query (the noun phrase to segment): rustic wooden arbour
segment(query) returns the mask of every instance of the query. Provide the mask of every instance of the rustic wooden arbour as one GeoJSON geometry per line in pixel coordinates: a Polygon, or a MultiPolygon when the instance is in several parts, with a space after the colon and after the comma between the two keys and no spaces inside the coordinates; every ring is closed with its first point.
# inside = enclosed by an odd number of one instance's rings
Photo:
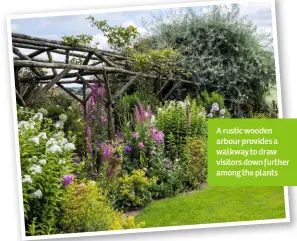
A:
{"type": "Polygon", "coordinates": [[[56,85],[76,100],[81,103],[84,109],[84,113],[86,113],[86,104],[91,96],[91,94],[87,94],[86,89],[91,87],[93,82],[104,83],[106,94],[105,100],[108,114],[109,138],[112,139],[114,135],[112,127],[112,107],[115,101],[132,85],[140,78],[155,82],[155,94],[161,99],[166,99],[178,87],[181,82],[190,82],[176,78],[168,77],[163,75],[155,69],[142,73],[129,70],[129,65],[131,61],[125,56],[114,52],[91,48],[79,45],[69,45],[62,41],[51,40],[42,38],[34,37],[22,34],[12,33],[12,42],[14,57],[15,88],[17,103],[23,106],[30,104],[35,100],[42,96],[50,89],[56,85]],[[83,99],[68,90],[65,85],[74,83],[83,85],[83,99]],[[31,73],[29,77],[20,76],[20,70],[25,67],[29,68],[31,73]],[[112,83],[118,83],[122,84],[112,96],[110,88],[112,83]],[[65,61],[58,61],[53,58],[53,53],[64,56],[65,61]],[[25,83],[28,87],[25,91],[21,91],[21,87],[25,83]],[[78,58],[80,63],[74,63],[70,58],[78,58]],[[27,50],[31,50],[31,54],[24,54],[23,49],[27,50]],[[118,78],[119,74],[126,78],[118,78]],[[43,58],[45,53],[48,58],[43,58]],[[165,87],[167,91],[164,93],[165,87]]]}

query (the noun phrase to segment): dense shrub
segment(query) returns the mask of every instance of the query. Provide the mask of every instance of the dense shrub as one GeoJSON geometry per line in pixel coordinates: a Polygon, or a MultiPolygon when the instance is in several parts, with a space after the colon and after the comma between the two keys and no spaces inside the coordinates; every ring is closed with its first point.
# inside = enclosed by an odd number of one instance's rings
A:
{"type": "Polygon", "coordinates": [[[211,112],[211,111],[213,108],[213,104],[216,103],[217,103],[218,107],[225,110],[224,116],[225,116],[227,115],[227,111],[225,107],[224,101],[224,97],[216,92],[212,92],[210,95],[205,89],[197,98],[197,104],[198,102],[200,106],[201,104],[207,112],[211,112]]]}
{"type": "Polygon", "coordinates": [[[62,179],[64,175],[71,173],[78,169],[78,164],[73,163],[72,156],[75,147],[73,143],[75,141],[74,137],[70,140],[65,138],[61,129],[54,125],[52,119],[44,118],[42,113],[35,113],[19,107],[18,114],[20,120],[18,124],[20,153],[22,176],[22,184],[25,220],[26,231],[28,235],[41,235],[55,233],[57,232],[56,226],[60,216],[59,207],[61,203],[63,191],[62,179]]]}
{"type": "Polygon", "coordinates": [[[206,140],[198,137],[188,137],[186,140],[186,145],[185,145],[182,157],[182,166],[185,174],[183,179],[184,181],[184,186],[191,188],[198,188],[201,183],[205,183],[207,178],[207,144],[206,140]]]}
{"type": "Polygon", "coordinates": [[[182,99],[189,94],[193,97],[205,90],[209,92],[216,91],[224,96],[228,108],[237,113],[242,111],[245,115],[250,107],[254,111],[260,111],[263,107],[265,94],[269,89],[271,83],[276,84],[274,57],[271,45],[271,37],[260,31],[253,23],[248,21],[240,16],[240,9],[238,5],[233,5],[232,9],[222,6],[216,6],[210,7],[208,12],[204,14],[197,13],[190,9],[183,11],[171,11],[167,17],[165,16],[161,19],[158,18],[147,26],[148,30],[150,34],[144,40],[147,44],[147,48],[156,49],[172,48],[180,52],[182,65],[188,78],[193,84],[184,84],[171,95],[172,98],[177,98],[182,99]],[[177,92],[181,89],[183,89],[182,93],[177,92]]]}
{"type": "Polygon", "coordinates": [[[132,171],[131,175],[125,175],[122,177],[118,178],[119,184],[119,197],[122,208],[126,209],[128,208],[129,209],[137,207],[142,207],[152,201],[151,189],[152,185],[156,183],[157,178],[156,177],[152,178],[149,178],[145,176],[145,172],[142,170],[135,170],[133,171],[132,171]]]}
{"type": "Polygon", "coordinates": [[[85,139],[86,122],[84,120],[83,115],[82,117],[83,112],[80,103],[74,101],[72,97],[65,93],[61,93],[58,89],[54,89],[42,97],[40,101],[34,105],[34,110],[46,110],[46,116],[54,121],[60,125],[64,131],[66,135],[70,132],[77,137],[75,141],[76,148],[76,152],[78,152],[81,156],[85,154],[87,150],[85,139]],[[66,119],[62,118],[66,115],[66,119]]]}
{"type": "Polygon", "coordinates": [[[198,106],[196,100],[192,100],[188,98],[184,101],[174,102],[175,101],[166,102],[158,111],[156,118],[156,125],[160,130],[164,131],[166,143],[166,153],[171,160],[179,157],[182,151],[183,146],[186,142],[186,136],[195,137],[205,137],[207,133],[207,129],[206,114],[204,108],[198,106]]]}
{"type": "Polygon", "coordinates": [[[253,113],[252,115],[252,118],[257,119],[271,119],[276,118],[278,117],[277,113],[273,112],[261,112],[257,113],[253,113]]]}
{"type": "Polygon", "coordinates": [[[156,169],[157,175],[158,175],[158,179],[156,183],[152,187],[152,195],[154,199],[158,199],[163,198],[170,197],[182,192],[185,191],[186,187],[184,185],[182,177],[184,176],[183,171],[180,165],[179,160],[180,159],[172,160],[165,158],[167,164],[166,164],[165,168],[156,169]]]}
{"type": "Polygon", "coordinates": [[[95,182],[92,181],[85,184],[81,183],[74,183],[67,188],[63,198],[63,203],[61,208],[62,214],[60,225],[64,233],[69,233],[86,232],[110,230],[114,230],[131,229],[143,227],[144,223],[135,224],[134,217],[127,218],[124,214],[113,209],[106,197],[102,194],[102,190],[98,188],[95,182]]]}
{"type": "Polygon", "coordinates": [[[124,150],[124,159],[123,172],[130,173],[134,170],[139,169],[145,169],[149,172],[153,169],[152,165],[157,165],[157,163],[163,162],[165,157],[164,154],[164,133],[155,127],[155,117],[149,107],[145,108],[142,104],[139,104],[136,109],[135,114],[133,121],[135,124],[134,130],[128,129],[125,134],[126,142],[126,146],[124,150]]]}

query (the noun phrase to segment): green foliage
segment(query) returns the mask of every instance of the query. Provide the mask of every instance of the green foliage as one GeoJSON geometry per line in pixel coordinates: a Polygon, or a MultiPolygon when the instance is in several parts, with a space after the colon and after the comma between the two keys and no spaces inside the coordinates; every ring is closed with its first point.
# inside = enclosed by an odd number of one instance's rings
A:
{"type": "Polygon", "coordinates": [[[18,125],[19,135],[20,157],[21,162],[23,199],[26,231],[28,235],[42,235],[55,233],[59,232],[56,227],[60,217],[59,207],[62,200],[63,188],[61,182],[62,176],[73,172],[79,170],[78,165],[73,163],[72,158],[73,151],[76,147],[70,141],[74,142],[76,138],[68,136],[67,140],[62,131],[54,126],[52,119],[44,118],[42,113],[35,113],[27,109],[18,108],[18,115],[19,121],[18,125]]]}
{"type": "Polygon", "coordinates": [[[34,107],[35,110],[42,109],[40,108],[46,109],[46,116],[51,119],[60,124],[62,129],[65,133],[67,138],[68,132],[76,136],[75,144],[77,153],[81,156],[86,154],[86,143],[85,138],[86,123],[82,116],[82,108],[79,102],[73,101],[73,98],[69,97],[69,95],[65,93],[60,93],[50,92],[43,96],[40,100],[34,107]],[[61,115],[66,115],[67,118],[66,121],[61,121],[60,118],[61,115]]]}
{"type": "Polygon", "coordinates": [[[209,95],[207,91],[205,90],[204,92],[195,99],[197,99],[197,103],[205,108],[207,115],[208,118],[228,118],[230,117],[230,113],[229,112],[226,108],[224,104],[224,97],[216,92],[213,92],[209,95]]]}
{"type": "Polygon", "coordinates": [[[97,187],[96,183],[92,181],[85,184],[74,183],[67,188],[63,198],[63,203],[61,207],[62,213],[62,217],[60,225],[64,233],[88,232],[97,231],[114,230],[131,229],[139,228],[144,226],[144,222],[136,224],[133,217],[126,218],[124,214],[113,209],[106,197],[102,194],[102,190],[97,187]]]}
{"type": "Polygon", "coordinates": [[[94,17],[90,16],[87,18],[90,22],[92,27],[96,27],[98,30],[102,31],[104,36],[107,37],[108,44],[109,44],[111,48],[117,51],[122,51],[132,46],[133,40],[134,40],[138,37],[139,33],[137,30],[137,28],[131,25],[127,27],[117,26],[110,26],[107,22],[106,20],[100,21],[96,21],[94,17]]]}
{"type": "Polygon", "coordinates": [[[74,36],[75,35],[67,36],[63,36],[62,38],[67,45],[75,46],[79,45],[87,47],[91,47],[91,43],[93,39],[93,36],[89,35],[81,34],[80,35],[74,36]]]}
{"type": "Polygon", "coordinates": [[[128,208],[130,209],[134,207],[141,207],[147,204],[152,201],[152,198],[150,189],[155,182],[156,184],[156,178],[149,178],[145,176],[145,172],[142,170],[136,170],[132,171],[131,175],[123,175],[125,176],[119,178],[119,186],[120,200],[122,204],[121,204],[123,208],[128,208]]]}
{"type": "Polygon", "coordinates": [[[205,14],[198,14],[189,9],[183,12],[171,12],[167,18],[157,19],[150,25],[150,34],[145,40],[150,49],[157,49],[172,48],[179,52],[181,56],[181,60],[184,71],[190,73],[190,79],[194,84],[183,84],[184,93],[182,98],[187,94],[194,96],[206,90],[210,93],[214,91],[224,95],[227,107],[238,115],[242,112],[246,114],[248,105],[254,112],[263,109],[264,97],[269,88],[270,83],[275,83],[275,70],[273,53],[271,50],[271,45],[265,45],[272,38],[261,33],[253,23],[249,22],[245,19],[240,18],[238,5],[233,5],[233,9],[229,10],[223,6],[217,6],[210,9],[209,13],[205,14]]]}
{"type": "Polygon", "coordinates": [[[164,161],[163,162],[159,162],[155,167],[150,174],[152,176],[156,175],[158,178],[157,182],[152,187],[152,195],[154,199],[157,199],[169,197],[173,196],[186,190],[186,186],[184,186],[183,179],[180,177],[183,177],[183,170],[180,165],[180,161],[179,159],[171,160],[167,158],[166,158],[162,160],[164,161]]]}
{"type": "Polygon", "coordinates": [[[211,110],[213,103],[218,103],[219,107],[222,109],[223,109],[225,105],[224,104],[224,97],[216,92],[213,92],[209,95],[207,91],[203,91],[201,95],[197,97],[197,102],[203,106],[205,110],[211,110]]]}
{"type": "Polygon", "coordinates": [[[207,143],[205,139],[194,137],[190,137],[186,139],[186,144],[183,151],[182,160],[182,165],[184,172],[183,171],[184,176],[183,181],[184,179],[184,186],[187,186],[192,189],[197,189],[201,183],[205,183],[207,178],[207,143]]]}
{"type": "Polygon", "coordinates": [[[186,142],[186,137],[205,137],[207,133],[207,127],[205,110],[201,107],[198,106],[196,100],[192,100],[188,98],[184,101],[174,102],[175,101],[166,102],[162,107],[158,109],[158,113],[156,116],[156,125],[159,129],[164,131],[166,142],[166,155],[173,160],[179,157],[182,150],[183,146],[186,142]]]}
{"type": "Polygon", "coordinates": [[[277,113],[269,112],[271,113],[267,112],[269,113],[265,112],[257,112],[259,113],[254,113],[252,114],[252,118],[257,119],[269,119],[278,118],[278,117],[277,113]]]}
{"type": "Polygon", "coordinates": [[[167,49],[155,50],[147,50],[144,52],[138,52],[132,53],[131,61],[132,59],[133,63],[133,64],[132,68],[136,71],[148,71],[153,69],[155,70],[160,74],[166,74],[170,76],[174,73],[182,70],[179,66],[181,57],[178,51],[175,50],[171,48],[165,48],[167,49]]]}
{"type": "Polygon", "coordinates": [[[117,118],[120,128],[125,134],[129,135],[129,134],[133,128],[134,124],[134,114],[138,103],[140,103],[138,95],[136,93],[129,95],[125,94],[115,106],[115,110],[117,118]]]}

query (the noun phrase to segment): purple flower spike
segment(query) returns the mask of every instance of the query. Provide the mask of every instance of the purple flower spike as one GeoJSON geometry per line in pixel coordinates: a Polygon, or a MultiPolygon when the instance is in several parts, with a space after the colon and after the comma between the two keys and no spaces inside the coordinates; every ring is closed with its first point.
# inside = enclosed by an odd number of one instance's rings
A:
{"type": "Polygon", "coordinates": [[[155,141],[159,143],[163,143],[164,141],[164,133],[162,131],[158,131],[155,127],[152,127],[151,132],[151,136],[155,141]]]}
{"type": "Polygon", "coordinates": [[[106,144],[102,144],[101,147],[103,151],[103,154],[105,158],[110,158],[112,156],[113,152],[112,147],[110,145],[106,144]]]}
{"type": "Polygon", "coordinates": [[[136,133],[133,133],[132,137],[133,135],[133,138],[138,139],[140,138],[140,134],[138,132],[134,132],[136,133]]]}
{"type": "Polygon", "coordinates": [[[76,164],[79,164],[80,162],[81,161],[77,158],[73,158],[73,162],[76,164]]]}
{"type": "Polygon", "coordinates": [[[68,175],[64,175],[62,179],[62,183],[66,189],[66,187],[67,187],[74,181],[75,177],[73,174],[66,174],[68,175]]]}
{"type": "Polygon", "coordinates": [[[142,149],[146,146],[141,142],[138,144],[138,146],[141,150],[142,149]]]}
{"type": "Polygon", "coordinates": [[[132,151],[132,147],[128,145],[125,147],[124,153],[127,154],[131,152],[132,151]]]}
{"type": "Polygon", "coordinates": [[[100,123],[103,125],[107,123],[107,119],[101,116],[100,119],[100,123]]]}
{"type": "Polygon", "coordinates": [[[108,167],[106,171],[107,178],[108,176],[110,178],[113,174],[113,169],[110,167],[108,167]]]}

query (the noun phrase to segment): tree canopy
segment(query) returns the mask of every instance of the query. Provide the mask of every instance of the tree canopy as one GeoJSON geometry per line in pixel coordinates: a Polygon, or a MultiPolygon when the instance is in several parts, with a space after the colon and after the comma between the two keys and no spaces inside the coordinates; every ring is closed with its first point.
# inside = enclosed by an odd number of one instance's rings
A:
{"type": "Polygon", "coordinates": [[[264,98],[264,96],[271,84],[275,83],[275,66],[273,53],[271,50],[271,39],[269,35],[262,32],[250,21],[245,18],[240,16],[240,9],[238,5],[233,5],[231,9],[224,6],[215,6],[209,9],[209,11],[203,14],[198,14],[190,9],[183,11],[176,12],[172,11],[167,17],[156,18],[152,23],[145,23],[149,34],[139,42],[145,43],[148,49],[158,49],[171,48],[179,52],[181,56],[181,63],[187,78],[191,81],[195,83],[190,85],[184,84],[184,92],[171,97],[184,98],[186,94],[196,95],[205,90],[209,92],[216,91],[224,96],[226,100],[226,104],[236,113],[248,113],[248,109],[256,111],[266,108],[264,98]]]}

